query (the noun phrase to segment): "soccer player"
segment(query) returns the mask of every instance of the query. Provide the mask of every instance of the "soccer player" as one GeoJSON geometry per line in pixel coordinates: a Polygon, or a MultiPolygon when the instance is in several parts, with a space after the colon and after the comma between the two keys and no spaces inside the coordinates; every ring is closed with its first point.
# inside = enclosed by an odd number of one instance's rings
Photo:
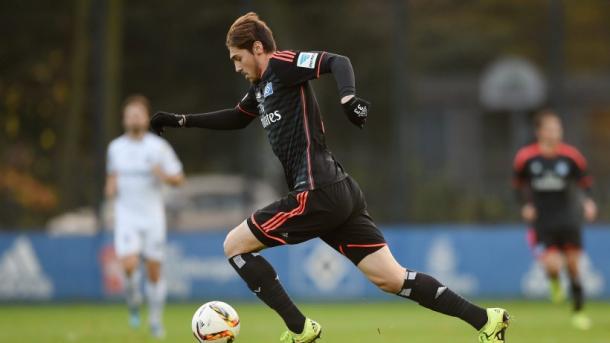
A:
{"type": "Polygon", "coordinates": [[[583,217],[588,221],[596,220],[597,208],[590,195],[592,180],[588,173],[586,160],[576,148],[562,142],[563,130],[561,120],[557,114],[549,110],[544,110],[537,114],[534,121],[536,132],[537,142],[520,149],[514,160],[514,183],[519,198],[522,203],[521,215],[528,224],[532,225],[536,243],[541,245],[544,251],[540,258],[550,282],[551,301],[560,302],[566,299],[559,281],[559,275],[565,260],[570,280],[574,314],[572,321],[573,325],[581,329],[589,329],[592,321],[582,312],[584,297],[580,277],[579,264],[582,246],[582,235],[581,224],[583,217]]]}
{"type": "Polygon", "coordinates": [[[348,119],[359,128],[363,128],[366,122],[370,104],[356,95],[355,80],[351,63],[347,57],[327,52],[277,50],[271,29],[254,13],[248,13],[235,21],[227,33],[226,44],[236,72],[240,73],[252,84],[236,107],[213,112],[189,115],[159,112],[154,115],[151,121],[153,130],[161,133],[165,127],[192,127],[225,130],[245,128],[257,117],[266,131],[273,151],[283,165],[286,181],[291,191],[283,198],[257,211],[235,228],[229,232],[224,243],[224,251],[230,263],[254,293],[283,319],[288,329],[279,339],[283,342],[303,343],[314,342],[321,336],[321,326],[304,315],[288,296],[272,266],[257,252],[266,248],[289,244],[296,244],[318,237],[348,258],[376,285],[384,291],[413,300],[430,309],[462,319],[478,330],[480,342],[504,342],[504,334],[508,324],[508,313],[501,308],[483,309],[460,297],[431,276],[405,268],[395,260],[381,232],[376,226],[368,212],[364,196],[359,187],[327,148],[322,117],[310,81],[330,73],[336,81],[342,106],[348,119]]]}
{"type": "Polygon", "coordinates": [[[126,298],[130,315],[130,324],[134,327],[140,326],[139,308],[142,301],[139,284],[139,276],[140,254],[146,259],[147,276],[146,293],[149,305],[149,322],[152,335],[158,338],[164,338],[164,330],[162,322],[162,313],[165,300],[166,290],[161,270],[166,236],[166,221],[162,190],[163,183],[173,186],[180,185],[184,180],[182,165],[170,145],[163,139],[149,132],[149,101],[142,95],[134,95],[126,98],[123,109],[123,125],[126,133],[113,140],[108,147],[107,164],[107,176],[105,190],[107,198],[115,198],[114,209],[115,216],[114,231],[115,251],[120,260],[126,275],[126,298]]]}

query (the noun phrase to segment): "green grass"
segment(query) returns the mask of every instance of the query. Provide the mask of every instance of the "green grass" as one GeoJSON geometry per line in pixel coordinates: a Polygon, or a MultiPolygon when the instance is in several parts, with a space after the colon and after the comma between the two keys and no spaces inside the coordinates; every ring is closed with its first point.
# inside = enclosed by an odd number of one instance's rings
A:
{"type": "MultiPolygon", "coordinates": [[[[477,342],[475,332],[466,324],[457,319],[443,316],[406,302],[355,304],[310,304],[302,306],[305,313],[320,322],[324,327],[323,343],[357,343],[382,342],[386,343],[447,342],[453,343],[477,342]]],[[[137,331],[127,327],[126,310],[122,305],[84,304],[70,305],[0,305],[0,342],[38,343],[57,342],[66,343],[75,342],[134,343],[155,341],[149,337],[145,326],[137,331]]],[[[587,312],[594,318],[595,327],[587,332],[581,332],[570,327],[569,305],[556,306],[547,303],[512,301],[499,303],[509,309],[514,319],[507,335],[507,342],[530,343],[580,342],[593,343],[610,343],[610,303],[588,303],[587,312]]],[[[235,305],[241,317],[243,327],[237,343],[264,343],[277,342],[280,334],[284,329],[280,320],[269,310],[259,304],[240,304],[235,305]]],[[[190,329],[190,321],[197,304],[169,305],[166,312],[167,342],[194,342],[190,329]]]]}

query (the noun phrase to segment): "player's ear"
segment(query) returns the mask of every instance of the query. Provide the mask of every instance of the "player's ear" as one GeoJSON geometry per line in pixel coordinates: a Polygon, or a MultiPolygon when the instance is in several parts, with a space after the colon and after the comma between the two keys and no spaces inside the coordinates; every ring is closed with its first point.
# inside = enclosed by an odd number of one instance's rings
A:
{"type": "Polygon", "coordinates": [[[255,55],[259,55],[264,53],[264,48],[262,42],[258,41],[255,41],[253,44],[252,49],[252,53],[255,55]]]}

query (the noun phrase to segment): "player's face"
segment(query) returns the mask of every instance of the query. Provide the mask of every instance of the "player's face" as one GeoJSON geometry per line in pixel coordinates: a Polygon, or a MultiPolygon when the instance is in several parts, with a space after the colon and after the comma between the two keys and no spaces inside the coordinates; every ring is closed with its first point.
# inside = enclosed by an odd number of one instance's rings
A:
{"type": "Polygon", "coordinates": [[[539,141],[548,144],[557,144],[561,142],[563,138],[563,131],[562,124],[559,118],[552,116],[543,119],[539,128],[537,131],[537,136],[539,141]]]}
{"type": "Polygon", "coordinates": [[[234,63],[235,71],[243,75],[249,82],[253,83],[259,80],[261,73],[261,69],[259,65],[259,61],[257,57],[261,54],[261,48],[255,43],[252,51],[245,49],[241,49],[234,47],[229,47],[230,60],[234,63]]]}
{"type": "Polygon", "coordinates": [[[146,107],[141,104],[137,103],[133,103],[126,106],[124,110],[123,117],[123,126],[127,132],[143,132],[147,130],[149,125],[149,115],[146,107]]]}

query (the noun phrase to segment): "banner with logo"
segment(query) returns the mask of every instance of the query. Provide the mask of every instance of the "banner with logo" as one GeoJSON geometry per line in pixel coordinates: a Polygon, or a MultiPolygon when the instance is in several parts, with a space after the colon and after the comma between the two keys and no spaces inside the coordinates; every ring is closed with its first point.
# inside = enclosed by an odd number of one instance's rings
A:
{"type": "MultiPolygon", "coordinates": [[[[405,227],[385,227],[384,233],[397,260],[409,269],[428,272],[456,291],[470,297],[538,298],[547,296],[547,283],[544,272],[526,242],[524,230],[516,226],[431,226],[405,227]]],[[[50,236],[42,233],[28,234],[1,233],[0,238],[0,301],[81,300],[120,299],[123,287],[123,276],[120,265],[115,255],[111,235],[83,236],[50,236]]],[[[274,248],[261,253],[273,264],[286,288],[297,298],[314,300],[393,299],[378,290],[365,279],[351,262],[318,239],[300,245],[274,248]]],[[[169,297],[176,300],[255,299],[227,262],[222,250],[224,233],[169,233],[165,255],[164,273],[167,280],[169,297]]],[[[582,277],[587,295],[596,298],[610,298],[610,288],[607,284],[610,279],[610,227],[594,227],[585,232],[586,249],[582,261],[582,277]]],[[[567,288],[567,277],[563,275],[564,284],[567,288]]]]}

